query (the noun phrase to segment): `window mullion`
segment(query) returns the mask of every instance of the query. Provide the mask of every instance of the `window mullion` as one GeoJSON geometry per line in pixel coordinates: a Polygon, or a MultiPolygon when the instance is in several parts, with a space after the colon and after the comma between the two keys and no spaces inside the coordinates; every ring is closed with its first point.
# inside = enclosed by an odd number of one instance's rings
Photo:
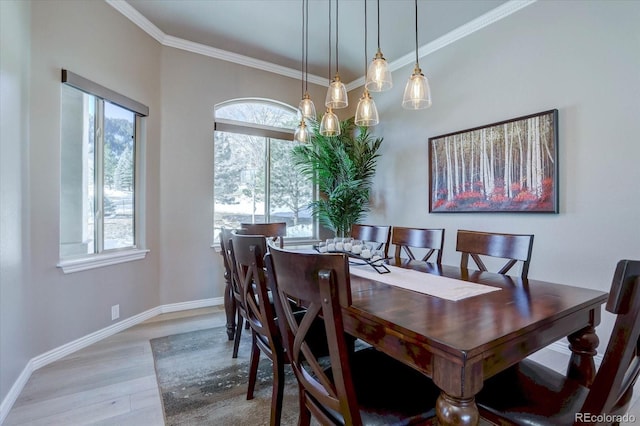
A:
{"type": "Polygon", "coordinates": [[[95,186],[94,184],[95,192],[94,196],[95,204],[94,212],[95,234],[95,253],[101,253],[104,249],[104,101],[100,99],[96,99],[96,128],[94,150],[95,166],[95,186]]]}
{"type": "Polygon", "coordinates": [[[265,138],[266,142],[265,168],[265,223],[269,223],[271,220],[271,199],[270,194],[271,190],[270,186],[271,178],[270,176],[271,172],[271,138],[265,138]]]}

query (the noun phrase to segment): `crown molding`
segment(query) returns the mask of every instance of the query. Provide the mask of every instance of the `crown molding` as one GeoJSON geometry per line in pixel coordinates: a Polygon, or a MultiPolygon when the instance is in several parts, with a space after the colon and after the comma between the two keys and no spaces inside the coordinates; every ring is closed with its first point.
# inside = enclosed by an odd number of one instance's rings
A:
{"type": "MultiPolygon", "coordinates": [[[[202,44],[189,41],[169,35],[165,35],[163,45],[222,60],[278,74],[295,79],[301,79],[301,74],[300,70],[290,68],[278,65],[239,54],[234,53],[202,44]]],[[[327,78],[324,78],[313,75],[309,75],[309,82],[325,86],[328,86],[329,82],[327,78]]]]}
{"type": "Polygon", "coordinates": [[[134,8],[125,0],[104,0],[110,5],[155,39],[162,44],[166,36],[164,32],[162,31],[134,8]]]}
{"type": "MultiPolygon", "coordinates": [[[[246,66],[300,80],[302,75],[299,70],[286,67],[219,49],[206,45],[186,40],[166,34],[157,27],[135,9],[125,0],[104,0],[110,5],[163,45],[246,66]]],[[[442,36],[418,49],[418,57],[422,58],[508,16],[536,2],[538,0],[510,0],[500,6],[442,36]]],[[[389,70],[394,71],[413,63],[415,54],[408,54],[398,59],[389,63],[389,70]]],[[[307,81],[323,86],[329,86],[329,79],[310,74],[307,81]]],[[[347,90],[349,91],[364,85],[365,77],[363,76],[345,85],[347,90]]]]}
{"type": "MultiPolygon", "coordinates": [[[[422,46],[418,50],[418,58],[422,58],[463,38],[508,16],[536,2],[538,0],[510,0],[498,7],[434,40],[422,46]]],[[[390,71],[395,71],[410,64],[414,64],[415,58],[415,53],[410,53],[388,64],[390,71]]],[[[365,77],[363,76],[345,85],[347,90],[350,91],[365,84],[365,77]]]]}

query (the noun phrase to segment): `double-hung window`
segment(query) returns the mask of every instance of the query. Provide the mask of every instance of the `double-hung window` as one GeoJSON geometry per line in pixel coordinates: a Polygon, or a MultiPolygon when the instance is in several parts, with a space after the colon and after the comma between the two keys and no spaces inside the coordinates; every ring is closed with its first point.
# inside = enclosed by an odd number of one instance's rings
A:
{"type": "Polygon", "coordinates": [[[61,96],[61,185],[60,208],[60,265],[66,273],[143,257],[146,250],[140,250],[140,230],[139,199],[140,185],[138,172],[142,121],[148,114],[147,107],[63,69],[61,96]]]}
{"type": "Polygon", "coordinates": [[[214,163],[214,243],[218,243],[218,235],[222,227],[234,229],[245,223],[287,222],[286,242],[309,241],[317,235],[317,226],[308,207],[316,195],[313,184],[296,170],[289,156],[295,143],[293,139],[294,130],[299,121],[298,111],[294,108],[276,101],[261,99],[239,99],[222,103],[215,107],[214,163]]]}

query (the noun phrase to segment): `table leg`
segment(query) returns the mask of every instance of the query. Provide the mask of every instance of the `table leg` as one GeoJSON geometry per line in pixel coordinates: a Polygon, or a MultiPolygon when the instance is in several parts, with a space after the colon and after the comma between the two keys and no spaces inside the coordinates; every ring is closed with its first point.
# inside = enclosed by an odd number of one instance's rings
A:
{"type": "Polygon", "coordinates": [[[479,412],[474,397],[468,398],[459,398],[450,396],[443,391],[438,398],[436,405],[436,412],[439,425],[471,426],[475,426],[479,424],[479,412]]]}
{"type": "Polygon", "coordinates": [[[226,316],[226,326],[227,330],[228,340],[234,340],[236,325],[235,317],[236,309],[235,299],[233,295],[233,292],[231,284],[231,278],[229,273],[226,270],[224,275],[226,283],[225,285],[224,296],[224,305],[226,316]]]}
{"type": "Polygon", "coordinates": [[[581,330],[568,336],[569,347],[572,352],[567,372],[568,377],[576,380],[585,386],[590,387],[595,377],[596,371],[594,357],[597,353],[596,349],[599,343],[599,339],[595,332],[595,326],[588,326],[581,330]]]}

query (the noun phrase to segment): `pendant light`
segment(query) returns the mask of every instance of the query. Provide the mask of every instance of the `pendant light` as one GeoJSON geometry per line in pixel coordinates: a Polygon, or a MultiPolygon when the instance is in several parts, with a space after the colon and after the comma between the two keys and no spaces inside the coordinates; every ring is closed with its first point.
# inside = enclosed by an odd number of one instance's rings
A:
{"type": "Polygon", "coordinates": [[[377,52],[367,71],[365,87],[372,92],[381,92],[391,89],[393,85],[391,73],[389,69],[388,64],[382,53],[380,46],[380,0],[377,0],[377,20],[378,18],[377,29],[378,45],[377,52]]]}
{"type": "Polygon", "coordinates": [[[301,36],[302,44],[301,67],[302,76],[301,77],[301,81],[303,96],[299,106],[301,114],[300,122],[295,130],[294,135],[294,141],[302,143],[308,142],[308,132],[306,128],[305,118],[304,113],[302,106],[304,99],[304,64],[305,42],[305,0],[302,0],[302,38],[301,36]]]}
{"type": "MultiPolygon", "coordinates": [[[[339,73],[338,38],[338,30],[339,26],[338,17],[339,16],[338,9],[338,0],[336,0],[336,73],[328,89],[325,104],[328,107],[336,109],[344,108],[348,106],[348,100],[346,88],[340,79],[339,73]]],[[[331,0],[330,0],[329,5],[330,7],[331,0]]]]}
{"type": "Polygon", "coordinates": [[[304,118],[301,118],[301,120],[298,126],[295,130],[294,135],[294,141],[302,143],[306,143],[309,142],[309,137],[310,137],[307,125],[306,124],[304,118]]]}
{"type": "Polygon", "coordinates": [[[303,0],[303,32],[304,34],[303,47],[304,67],[303,65],[304,94],[299,104],[299,108],[304,119],[316,120],[316,111],[315,106],[309,95],[308,90],[308,24],[309,14],[308,10],[309,6],[309,0],[303,0]]]}
{"type": "MultiPolygon", "coordinates": [[[[371,97],[365,84],[365,86],[363,94],[358,103],[355,116],[355,124],[361,126],[373,126],[379,124],[379,119],[377,109],[374,101],[371,97]]],[[[364,0],[364,16],[365,22],[364,29],[365,29],[364,33],[365,73],[367,69],[367,0],[364,0]]]]}
{"type": "MultiPolygon", "coordinates": [[[[333,112],[333,108],[330,104],[326,104],[327,109],[322,119],[320,124],[319,133],[324,136],[337,136],[341,133],[339,121],[337,115],[333,112]]],[[[329,78],[331,74],[331,0],[329,2],[329,78]]]]}
{"type": "Polygon", "coordinates": [[[415,67],[413,73],[410,77],[405,88],[402,104],[403,108],[408,109],[424,109],[430,107],[432,103],[430,90],[428,81],[420,68],[418,60],[418,15],[417,0],[415,0],[415,28],[416,60],[415,67]]]}

